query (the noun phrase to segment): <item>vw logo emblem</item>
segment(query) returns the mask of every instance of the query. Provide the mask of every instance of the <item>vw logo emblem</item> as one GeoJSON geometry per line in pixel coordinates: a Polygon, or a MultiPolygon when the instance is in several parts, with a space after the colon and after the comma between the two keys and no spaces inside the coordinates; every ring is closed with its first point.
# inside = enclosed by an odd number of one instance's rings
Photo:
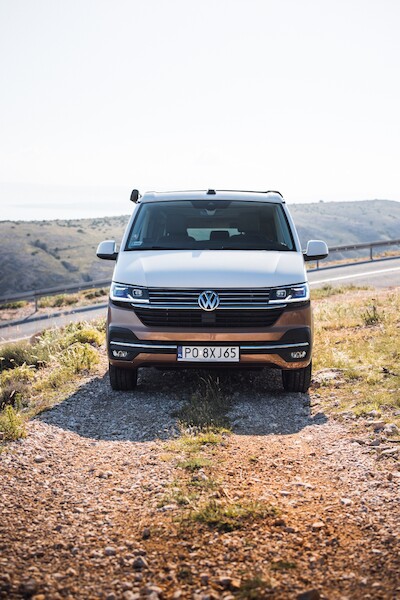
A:
{"type": "Polygon", "coordinates": [[[198,303],[201,309],[208,311],[212,311],[216,309],[219,305],[220,301],[219,297],[217,293],[213,291],[208,290],[201,293],[198,298],[198,303]]]}

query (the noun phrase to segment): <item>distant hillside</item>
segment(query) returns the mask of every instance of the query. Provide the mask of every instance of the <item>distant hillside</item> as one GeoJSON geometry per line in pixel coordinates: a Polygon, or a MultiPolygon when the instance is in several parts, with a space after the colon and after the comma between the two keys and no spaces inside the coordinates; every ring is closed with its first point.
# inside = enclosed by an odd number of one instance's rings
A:
{"type": "Polygon", "coordinates": [[[349,243],[365,242],[389,239],[400,239],[400,202],[384,200],[371,200],[371,201],[315,203],[309,204],[289,204],[290,211],[295,222],[303,247],[309,239],[324,239],[328,245],[341,245],[349,243]]]}
{"type": "MultiPolygon", "coordinates": [[[[0,282],[0,295],[81,282],[101,279],[111,277],[114,263],[97,259],[95,253],[98,243],[104,239],[116,239],[119,243],[129,216],[90,219],[22,222],[0,221],[0,234],[2,242],[0,282]]],[[[298,230],[304,248],[308,239],[323,239],[330,245],[400,238],[400,202],[381,200],[355,202],[300,204],[291,204],[290,209],[298,230]]]]}
{"type": "Polygon", "coordinates": [[[0,234],[2,242],[0,282],[0,295],[81,282],[111,278],[114,262],[98,260],[95,253],[99,242],[105,239],[116,239],[119,243],[129,216],[120,216],[91,219],[44,221],[6,221],[0,222],[0,234]]]}

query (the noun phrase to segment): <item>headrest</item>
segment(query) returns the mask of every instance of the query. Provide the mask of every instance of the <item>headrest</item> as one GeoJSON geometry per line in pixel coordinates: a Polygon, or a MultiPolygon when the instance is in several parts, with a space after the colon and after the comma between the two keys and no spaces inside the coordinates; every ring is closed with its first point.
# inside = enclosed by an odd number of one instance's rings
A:
{"type": "Polygon", "coordinates": [[[210,232],[210,241],[215,240],[222,240],[229,239],[230,236],[228,231],[220,230],[214,230],[210,232]]]}

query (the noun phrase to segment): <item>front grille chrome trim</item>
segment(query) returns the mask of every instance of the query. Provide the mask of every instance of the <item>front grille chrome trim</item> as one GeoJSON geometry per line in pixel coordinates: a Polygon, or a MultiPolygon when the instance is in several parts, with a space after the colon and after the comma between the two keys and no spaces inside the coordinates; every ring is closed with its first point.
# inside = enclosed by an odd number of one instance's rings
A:
{"type": "MultiPolygon", "coordinates": [[[[129,304],[134,308],[169,310],[193,310],[195,309],[202,312],[197,303],[185,304],[160,304],[156,303],[146,304],[136,304],[132,302],[129,304]]],[[[260,310],[283,309],[287,307],[287,304],[275,304],[271,305],[267,304],[238,304],[224,305],[220,304],[217,310],[260,310]]]]}
{"type": "Polygon", "coordinates": [[[168,349],[177,350],[177,344],[172,345],[168,344],[147,344],[139,342],[135,343],[129,342],[121,342],[111,341],[110,344],[112,346],[116,346],[133,348],[146,349],[168,349]]]}
{"type": "MultiPolygon", "coordinates": [[[[283,344],[276,343],[268,344],[254,344],[252,345],[238,344],[234,342],[225,342],[216,344],[212,342],[209,343],[199,342],[195,345],[194,342],[182,342],[178,345],[182,345],[213,346],[224,345],[239,346],[241,351],[262,350],[278,350],[303,347],[308,347],[310,346],[309,342],[298,342],[283,344]]],[[[148,344],[139,342],[135,343],[129,342],[117,342],[111,341],[110,345],[140,349],[168,349],[177,350],[178,344],[148,344]]]]}

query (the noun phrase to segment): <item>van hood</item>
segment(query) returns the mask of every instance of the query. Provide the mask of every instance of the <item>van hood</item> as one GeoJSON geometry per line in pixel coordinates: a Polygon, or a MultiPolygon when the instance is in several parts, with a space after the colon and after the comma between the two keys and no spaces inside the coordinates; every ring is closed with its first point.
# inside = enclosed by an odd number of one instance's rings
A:
{"type": "Polygon", "coordinates": [[[302,254],[298,252],[213,250],[191,250],[139,251],[120,251],[112,280],[120,283],[148,287],[175,288],[218,288],[249,288],[286,286],[305,282],[307,278],[302,254]]]}

